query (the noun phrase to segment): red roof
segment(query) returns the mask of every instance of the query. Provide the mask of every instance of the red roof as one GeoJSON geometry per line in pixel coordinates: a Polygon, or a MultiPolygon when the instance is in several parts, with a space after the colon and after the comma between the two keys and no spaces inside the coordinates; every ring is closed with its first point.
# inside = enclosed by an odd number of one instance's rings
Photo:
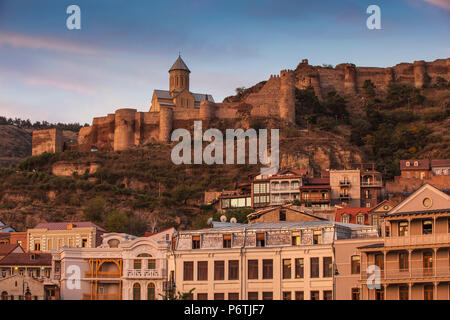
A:
{"type": "Polygon", "coordinates": [[[1,256],[5,256],[12,252],[15,249],[21,246],[18,244],[1,244],[0,247],[0,254],[1,256]]]}
{"type": "Polygon", "coordinates": [[[435,160],[431,160],[431,167],[450,167],[450,159],[437,159],[435,160]]]}
{"type": "Polygon", "coordinates": [[[430,166],[430,161],[427,159],[417,159],[415,160],[400,160],[400,168],[402,171],[405,170],[429,170],[430,166]]]}
{"type": "Polygon", "coordinates": [[[52,253],[11,253],[0,260],[0,265],[7,266],[19,266],[23,265],[30,266],[51,266],[52,262],[52,253]]]}
{"type": "Polygon", "coordinates": [[[336,208],[335,215],[335,221],[338,222],[342,222],[342,217],[344,214],[348,215],[349,219],[348,223],[356,223],[356,216],[361,215],[365,216],[364,221],[365,224],[369,224],[368,217],[368,212],[373,208],[369,208],[361,207],[363,208],[357,207],[346,207],[344,208],[336,208]]]}
{"type": "Polygon", "coordinates": [[[67,230],[67,226],[72,223],[73,228],[80,228],[93,227],[100,231],[105,231],[104,229],[91,222],[52,222],[50,223],[40,223],[34,227],[36,228],[34,229],[38,229],[59,230],[67,230]]]}

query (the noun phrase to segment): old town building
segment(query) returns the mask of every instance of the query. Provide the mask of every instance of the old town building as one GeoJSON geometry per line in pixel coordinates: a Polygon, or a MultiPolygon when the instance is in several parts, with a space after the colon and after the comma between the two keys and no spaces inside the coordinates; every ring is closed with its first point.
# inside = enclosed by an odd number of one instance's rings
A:
{"type": "Polygon", "coordinates": [[[248,225],[228,223],[213,223],[214,228],[179,232],[174,243],[173,251],[169,254],[169,280],[173,282],[178,292],[189,292],[193,289],[193,298],[197,300],[304,300],[333,300],[333,263],[334,259],[333,242],[338,239],[377,237],[376,229],[370,226],[345,225],[328,221],[304,221],[299,222],[257,223],[248,225]]]}
{"type": "Polygon", "coordinates": [[[388,299],[397,300],[450,300],[450,284],[450,196],[429,184],[425,184],[386,214],[384,218],[383,239],[377,243],[360,247],[361,257],[361,299],[378,300],[388,299]],[[379,287],[374,289],[369,287],[372,283],[367,281],[373,273],[366,270],[371,265],[377,266],[380,274],[373,279],[379,278],[379,287]]]}
{"type": "Polygon", "coordinates": [[[55,277],[60,281],[62,299],[73,300],[160,300],[164,294],[164,284],[167,278],[167,260],[166,256],[174,229],[172,228],[146,237],[137,237],[125,234],[111,233],[104,234],[102,244],[96,248],[61,248],[53,254],[53,265],[55,277]],[[77,272],[81,278],[79,288],[72,288],[72,272],[77,272]]]}

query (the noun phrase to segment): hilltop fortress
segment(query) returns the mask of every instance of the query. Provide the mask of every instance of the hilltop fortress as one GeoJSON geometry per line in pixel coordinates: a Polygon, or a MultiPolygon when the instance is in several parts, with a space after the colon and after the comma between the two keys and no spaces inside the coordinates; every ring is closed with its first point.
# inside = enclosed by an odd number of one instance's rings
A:
{"type": "Polygon", "coordinates": [[[33,156],[46,152],[58,152],[68,148],[83,151],[89,151],[93,149],[104,151],[117,151],[154,141],[169,143],[172,131],[178,128],[191,128],[194,120],[201,120],[207,123],[214,119],[240,119],[244,117],[257,118],[278,118],[289,123],[295,123],[295,88],[303,89],[312,86],[317,96],[321,101],[328,91],[335,90],[342,95],[355,95],[361,90],[365,81],[369,79],[373,82],[378,90],[385,90],[390,82],[397,82],[409,84],[421,89],[428,75],[434,81],[438,76],[450,81],[450,58],[436,60],[432,62],[418,61],[411,63],[402,63],[390,68],[360,67],[348,63],[330,67],[311,66],[305,58],[295,70],[282,70],[279,75],[272,75],[259,90],[248,95],[243,101],[216,103],[211,95],[207,94],[192,93],[189,89],[190,81],[190,70],[179,56],[169,71],[169,90],[154,90],[151,105],[148,112],[140,112],[135,109],[120,109],[104,117],[94,118],[91,126],[82,128],[78,133],[78,145],[66,145],[61,131],[54,129],[33,131],[33,156]]]}

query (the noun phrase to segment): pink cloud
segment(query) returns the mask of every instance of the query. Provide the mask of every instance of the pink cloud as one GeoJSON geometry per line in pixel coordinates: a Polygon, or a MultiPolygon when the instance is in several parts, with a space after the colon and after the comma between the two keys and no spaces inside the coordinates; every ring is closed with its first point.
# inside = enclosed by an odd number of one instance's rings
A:
{"type": "Polygon", "coordinates": [[[95,54],[104,53],[103,50],[96,48],[76,43],[69,42],[54,38],[46,37],[41,37],[31,36],[19,33],[9,32],[0,32],[0,46],[9,46],[18,48],[35,49],[41,50],[62,52],[78,54],[95,54]]]}
{"type": "Polygon", "coordinates": [[[23,81],[28,85],[40,87],[49,87],[54,88],[60,90],[68,91],[80,94],[94,94],[95,92],[93,88],[85,85],[81,83],[77,83],[59,79],[46,79],[42,78],[28,77],[23,81]]]}
{"type": "Polygon", "coordinates": [[[450,0],[425,0],[425,2],[429,3],[442,8],[447,9],[445,10],[450,10],[450,0]]]}

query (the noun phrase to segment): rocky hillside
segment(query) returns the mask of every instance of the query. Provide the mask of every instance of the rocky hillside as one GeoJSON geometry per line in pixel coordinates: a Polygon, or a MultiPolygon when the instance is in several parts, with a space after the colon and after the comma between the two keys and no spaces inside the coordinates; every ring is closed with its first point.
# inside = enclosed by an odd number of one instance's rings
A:
{"type": "Polygon", "coordinates": [[[0,167],[6,167],[13,163],[15,163],[31,155],[32,141],[32,137],[31,132],[17,127],[12,125],[0,125],[0,167]]]}

